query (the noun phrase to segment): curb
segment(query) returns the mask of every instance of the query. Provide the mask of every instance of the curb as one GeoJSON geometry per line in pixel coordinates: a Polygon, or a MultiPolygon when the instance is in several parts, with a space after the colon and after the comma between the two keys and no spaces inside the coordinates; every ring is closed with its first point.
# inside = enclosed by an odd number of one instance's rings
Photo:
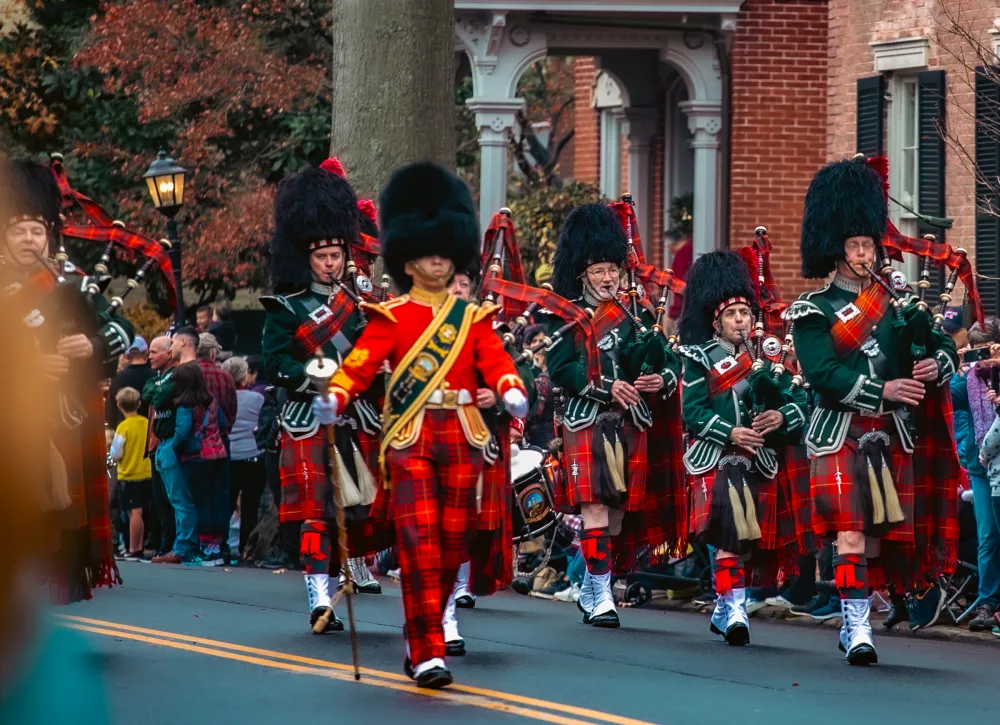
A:
{"type": "MultiPolygon", "coordinates": [[[[971,632],[964,628],[939,623],[929,628],[911,631],[905,623],[898,625],[891,630],[886,630],[880,626],[885,617],[880,613],[874,613],[872,619],[874,636],[886,636],[904,639],[920,639],[995,646],[1000,643],[1000,639],[988,631],[979,633],[971,632]]],[[[840,629],[840,617],[824,621],[815,621],[808,617],[798,617],[790,614],[789,610],[780,607],[766,606],[750,615],[751,617],[801,627],[824,627],[828,629],[840,629]]],[[[677,611],[693,613],[700,613],[688,600],[671,600],[664,597],[654,599],[643,608],[662,611],[677,611]]],[[[708,617],[712,611],[708,610],[703,613],[708,617]]]]}

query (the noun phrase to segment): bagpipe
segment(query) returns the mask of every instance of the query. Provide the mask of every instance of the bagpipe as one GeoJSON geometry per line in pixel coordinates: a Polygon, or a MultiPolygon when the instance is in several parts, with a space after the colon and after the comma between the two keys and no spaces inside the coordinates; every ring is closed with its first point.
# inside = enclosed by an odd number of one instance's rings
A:
{"type": "MultiPolygon", "coordinates": [[[[937,241],[934,235],[929,234],[920,239],[903,235],[889,219],[886,236],[875,244],[877,270],[865,268],[873,279],[888,295],[893,312],[893,328],[896,341],[895,350],[900,371],[908,375],[915,365],[928,357],[929,349],[935,337],[944,334],[943,327],[946,308],[952,300],[956,283],[961,280],[965,289],[965,295],[973,315],[981,326],[984,322],[984,315],[973,269],[965,249],[937,241]],[[916,295],[902,293],[911,289],[904,275],[893,267],[893,262],[902,262],[904,253],[915,255],[921,260],[919,278],[916,285],[916,295]],[[926,297],[931,285],[932,265],[948,269],[949,273],[939,298],[939,310],[933,313],[926,297]]],[[[884,157],[866,158],[866,163],[882,177],[885,194],[888,200],[888,163],[884,157]]],[[[911,434],[916,435],[913,411],[906,409],[906,418],[911,434]]]]}
{"type": "MultiPolygon", "coordinates": [[[[62,154],[55,153],[50,156],[50,167],[61,193],[63,223],[60,235],[56,240],[56,250],[51,258],[38,255],[38,261],[50,277],[49,294],[56,297],[73,295],[82,290],[88,308],[97,316],[99,326],[109,324],[124,308],[126,298],[143,283],[154,266],[159,268],[165,281],[168,298],[172,306],[176,301],[176,290],[173,269],[168,253],[170,242],[165,239],[157,242],[127,228],[124,222],[113,218],[98,204],[69,185],[62,154]],[[110,271],[113,256],[117,249],[143,259],[126,282],[123,290],[101,303],[113,278],[110,271]],[[92,274],[86,274],[81,267],[71,262],[65,244],[66,239],[106,243],[92,274]],[[82,212],[82,219],[78,222],[69,218],[75,212],[82,212]]],[[[62,324],[71,324],[71,320],[65,319],[62,324]]],[[[34,304],[43,302],[35,299],[34,304]]]]}
{"type": "Polygon", "coordinates": [[[794,321],[789,320],[786,329],[784,312],[789,306],[782,301],[780,291],[771,271],[770,254],[773,248],[766,227],[761,224],[755,228],[752,242],[736,251],[749,269],[755,293],[756,318],[752,337],[741,330],[742,347],[752,362],[748,379],[751,395],[751,415],[756,416],[768,410],[776,410],[791,401],[797,388],[805,386],[804,379],[798,366],[788,359],[794,349],[793,337],[794,321]],[[768,365],[764,342],[767,335],[783,338],[777,360],[768,365]],[[790,381],[782,388],[783,375],[786,371],[792,373],[790,381]]]}

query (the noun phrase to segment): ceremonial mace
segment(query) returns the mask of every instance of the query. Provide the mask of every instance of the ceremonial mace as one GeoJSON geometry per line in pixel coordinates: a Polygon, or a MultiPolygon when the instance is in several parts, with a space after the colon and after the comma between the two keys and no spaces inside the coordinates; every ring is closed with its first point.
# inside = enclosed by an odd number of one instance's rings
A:
{"type": "MultiPolygon", "coordinates": [[[[360,674],[357,635],[354,618],[352,596],[354,585],[348,560],[349,556],[345,514],[339,480],[334,425],[325,425],[330,463],[330,478],[334,496],[338,534],[337,542],[341,568],[345,580],[342,588],[332,600],[331,610],[341,593],[346,597],[355,680],[360,680],[360,674]]],[[[320,395],[326,400],[329,395],[329,384],[338,367],[332,359],[323,356],[321,348],[317,348],[314,358],[305,365],[305,372],[320,395]]]]}

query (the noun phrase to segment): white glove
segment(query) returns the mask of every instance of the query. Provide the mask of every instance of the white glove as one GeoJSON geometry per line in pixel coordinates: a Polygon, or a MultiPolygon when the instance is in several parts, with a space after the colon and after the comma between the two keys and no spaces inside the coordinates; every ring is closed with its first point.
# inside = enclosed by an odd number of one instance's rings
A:
{"type": "Polygon", "coordinates": [[[321,424],[328,425],[333,424],[337,417],[338,409],[337,399],[331,395],[326,397],[320,396],[313,397],[311,408],[312,412],[321,424]]]}
{"type": "Polygon", "coordinates": [[[507,411],[512,417],[520,419],[526,418],[528,411],[528,398],[518,389],[512,388],[503,395],[503,401],[507,411]]]}

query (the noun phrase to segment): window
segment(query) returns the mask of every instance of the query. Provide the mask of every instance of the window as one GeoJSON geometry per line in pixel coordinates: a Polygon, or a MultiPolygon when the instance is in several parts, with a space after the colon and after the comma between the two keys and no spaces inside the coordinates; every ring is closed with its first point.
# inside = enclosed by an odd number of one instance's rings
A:
{"type": "Polygon", "coordinates": [[[889,83],[889,109],[887,131],[887,141],[890,175],[890,194],[898,203],[890,201],[890,214],[902,232],[911,236],[915,234],[915,213],[919,211],[919,151],[920,139],[919,116],[919,98],[916,74],[895,74],[889,83]]]}

